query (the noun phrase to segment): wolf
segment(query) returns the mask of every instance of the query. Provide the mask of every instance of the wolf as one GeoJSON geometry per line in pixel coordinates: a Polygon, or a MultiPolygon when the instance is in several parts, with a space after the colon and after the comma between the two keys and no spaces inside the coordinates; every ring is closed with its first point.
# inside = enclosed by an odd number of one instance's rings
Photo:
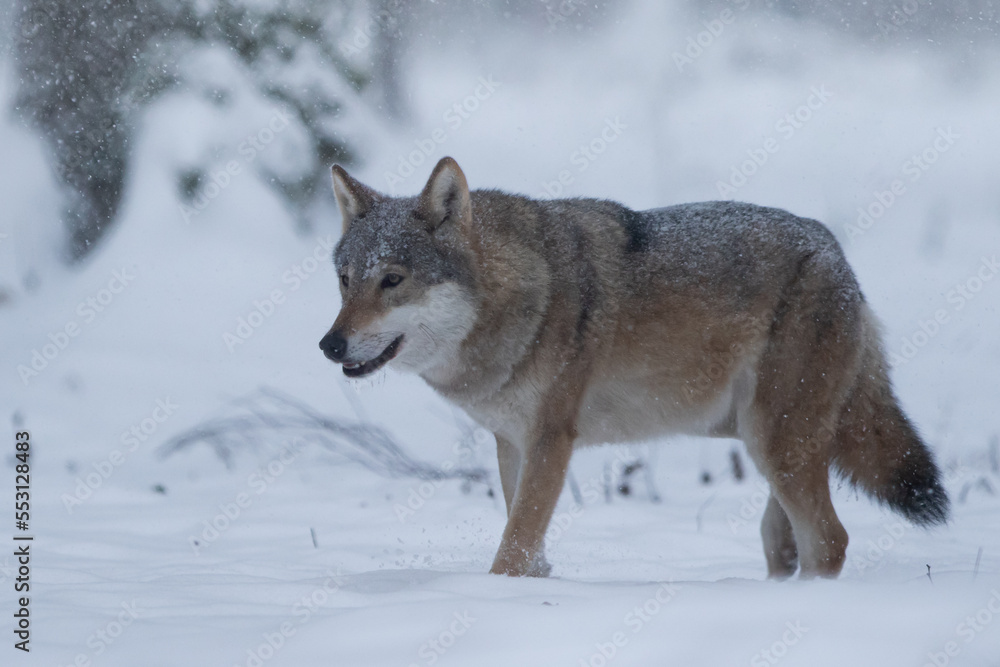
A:
{"type": "Polygon", "coordinates": [[[333,254],[343,306],[319,347],[350,379],[369,375],[386,366],[414,373],[495,435],[500,476],[508,519],[490,572],[515,576],[547,576],[551,570],[544,553],[544,539],[575,448],[596,444],[647,441],[677,434],[741,439],[771,489],[760,528],[769,578],[837,577],[844,563],[848,537],[830,499],[831,470],[919,526],[946,523],[950,504],[932,455],[894,396],[877,322],[836,239],[821,223],[777,209],[727,201],[693,203],[637,212],[617,202],[593,199],[537,200],[496,190],[471,190],[457,161],[446,156],[437,163],[419,196],[388,197],[357,181],[338,165],[332,168],[334,193],[343,219],[343,232],[333,254]]]}

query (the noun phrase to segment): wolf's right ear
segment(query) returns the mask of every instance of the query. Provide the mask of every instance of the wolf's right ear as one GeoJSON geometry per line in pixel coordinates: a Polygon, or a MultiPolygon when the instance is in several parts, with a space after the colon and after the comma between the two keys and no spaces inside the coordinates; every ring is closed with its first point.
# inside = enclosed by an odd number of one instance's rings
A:
{"type": "Polygon", "coordinates": [[[434,232],[447,221],[463,226],[471,224],[471,198],[468,185],[463,172],[455,160],[450,157],[443,157],[437,164],[419,198],[419,208],[423,218],[428,225],[429,231],[434,232]]]}
{"type": "Polygon", "coordinates": [[[332,170],[333,189],[342,215],[343,228],[341,232],[346,233],[354,220],[365,215],[379,196],[378,193],[353,178],[339,165],[333,165],[332,170]]]}

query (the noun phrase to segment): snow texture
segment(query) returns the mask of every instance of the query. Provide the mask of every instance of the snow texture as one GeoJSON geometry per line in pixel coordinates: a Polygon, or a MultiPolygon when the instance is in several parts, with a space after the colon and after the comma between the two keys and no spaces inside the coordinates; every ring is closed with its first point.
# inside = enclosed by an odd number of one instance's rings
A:
{"type": "MultiPolygon", "coordinates": [[[[732,442],[681,438],[649,446],[581,451],[570,466],[583,503],[564,492],[548,540],[550,579],[513,579],[487,575],[506,520],[492,441],[414,377],[389,371],[351,386],[316,347],[340,308],[331,257],[341,226],[330,197],[324,222],[305,236],[293,233],[296,213],[243,167],[197,216],[185,222],[177,192],[177,167],[205,158],[210,126],[227,131],[211,173],[240,158],[232,142],[265,127],[275,110],[257,98],[252,116],[231,116],[168,94],[150,104],[139,126],[118,223],[88,261],[71,269],[62,265],[59,191],[45,158],[46,145],[8,113],[0,117],[0,340],[0,415],[4,416],[0,596],[3,665],[217,666],[601,665],[1000,665],[1000,515],[997,402],[1000,392],[1000,199],[996,196],[1000,51],[994,41],[862,40],[857,34],[736,3],[704,4],[702,13],[670,3],[629,3],[601,8],[552,0],[486,22],[415,22],[402,72],[410,119],[380,123],[376,97],[360,99],[352,117],[365,164],[351,174],[381,191],[416,195],[437,159],[452,154],[475,188],[496,187],[537,197],[582,196],[615,199],[635,209],[728,198],[782,208],[824,222],[840,241],[871,306],[882,320],[897,393],[941,462],[954,507],[952,523],[929,532],[915,528],[844,487],[835,487],[835,506],[852,539],[839,581],[766,582],[759,528],[767,488],[751,466],[741,482],[729,474],[732,442]],[[374,423],[420,465],[487,470],[485,481],[384,475],[315,442],[302,446],[268,435],[255,447],[233,448],[229,468],[209,447],[191,446],[163,459],[162,446],[266,385],[341,423],[374,423]],[[31,654],[13,649],[15,559],[11,545],[15,431],[26,427],[32,435],[31,654]],[[651,503],[644,483],[605,502],[603,471],[617,457],[649,461],[661,499],[651,503]]],[[[15,70],[8,60],[0,76],[0,99],[8,106],[15,95],[15,70]]],[[[238,95],[252,84],[223,77],[238,95]]]]}

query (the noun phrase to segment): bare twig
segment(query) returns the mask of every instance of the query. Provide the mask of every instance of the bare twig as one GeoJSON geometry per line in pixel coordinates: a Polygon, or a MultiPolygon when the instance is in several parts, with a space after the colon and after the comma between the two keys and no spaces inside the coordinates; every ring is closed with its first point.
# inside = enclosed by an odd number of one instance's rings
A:
{"type": "Polygon", "coordinates": [[[235,401],[224,416],[209,420],[173,438],[162,446],[158,454],[164,458],[198,444],[208,445],[230,470],[234,465],[234,454],[239,450],[258,449],[270,442],[290,440],[299,444],[318,446],[386,477],[411,477],[430,480],[459,479],[468,482],[488,482],[486,470],[476,467],[444,469],[415,460],[406,453],[382,427],[362,421],[347,422],[319,413],[297,399],[275,389],[263,387],[252,394],[235,401]]]}
{"type": "Polygon", "coordinates": [[[715,493],[714,493],[706,499],[699,507],[696,513],[696,531],[700,533],[702,528],[703,516],[704,512],[710,504],[714,501],[715,493]]]}

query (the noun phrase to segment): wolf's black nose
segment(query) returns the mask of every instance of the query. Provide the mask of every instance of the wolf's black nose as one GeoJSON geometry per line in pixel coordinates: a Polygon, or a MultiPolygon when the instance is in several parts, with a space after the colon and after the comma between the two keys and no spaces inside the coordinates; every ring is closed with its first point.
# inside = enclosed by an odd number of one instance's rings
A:
{"type": "Polygon", "coordinates": [[[342,360],[347,348],[347,341],[343,335],[336,331],[331,331],[324,336],[318,345],[327,358],[333,361],[338,362],[342,360]]]}

